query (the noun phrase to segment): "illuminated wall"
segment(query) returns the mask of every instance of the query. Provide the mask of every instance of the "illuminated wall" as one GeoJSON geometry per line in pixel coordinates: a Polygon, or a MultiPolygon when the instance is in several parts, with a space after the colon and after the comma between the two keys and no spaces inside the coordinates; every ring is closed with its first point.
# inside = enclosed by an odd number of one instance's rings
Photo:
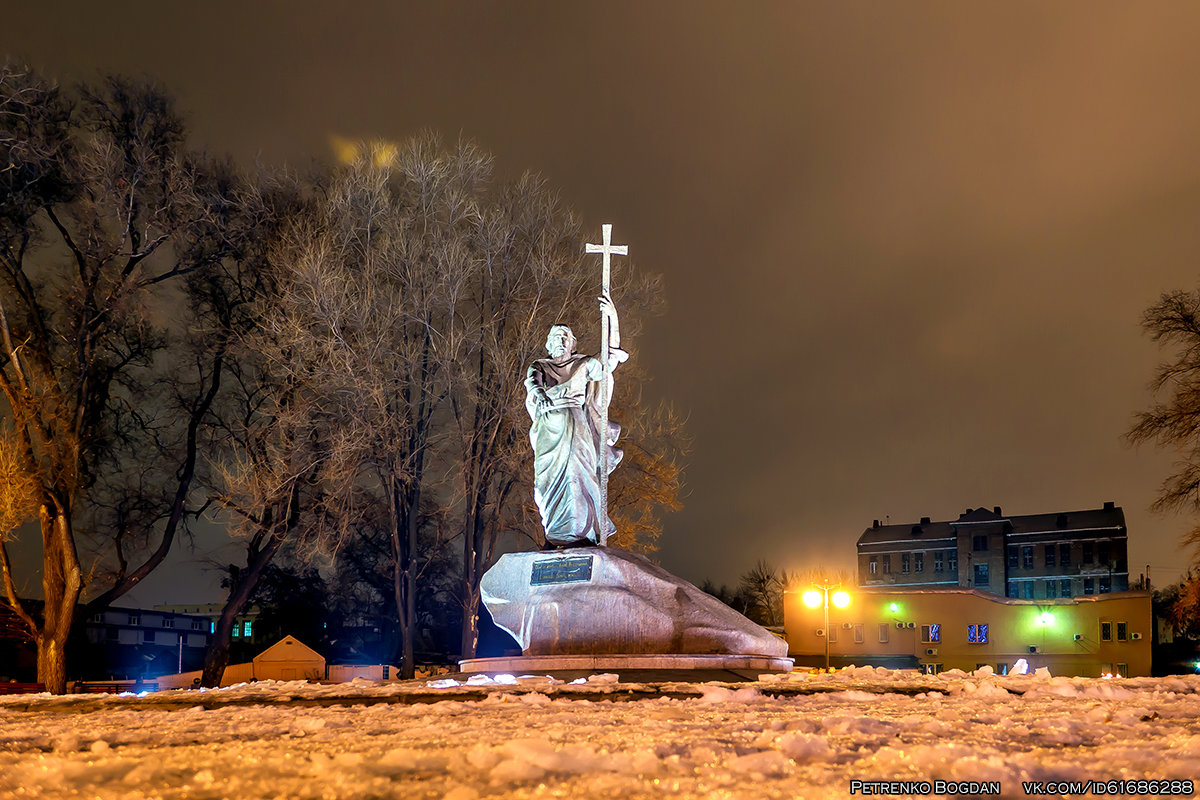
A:
{"type": "Polygon", "coordinates": [[[1019,658],[1025,658],[1031,669],[1046,666],[1055,675],[1095,676],[1117,671],[1126,676],[1150,676],[1151,665],[1150,647],[1153,633],[1149,592],[1133,591],[1051,600],[1010,599],[971,589],[932,589],[898,590],[863,588],[851,591],[851,603],[845,608],[829,608],[830,632],[824,630],[824,608],[805,606],[799,590],[785,594],[785,629],[790,655],[803,665],[823,666],[827,639],[831,665],[858,665],[917,666],[930,672],[955,668],[970,671],[985,664],[1002,673],[1019,658]]]}

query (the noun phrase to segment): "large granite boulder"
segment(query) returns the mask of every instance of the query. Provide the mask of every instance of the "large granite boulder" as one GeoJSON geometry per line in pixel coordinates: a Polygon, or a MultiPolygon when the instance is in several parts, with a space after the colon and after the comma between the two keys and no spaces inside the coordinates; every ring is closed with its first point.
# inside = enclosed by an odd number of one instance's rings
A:
{"type": "Polygon", "coordinates": [[[643,556],[609,548],[583,547],[546,552],[513,553],[504,555],[481,579],[482,599],[496,624],[514,637],[525,655],[577,654],[721,654],[786,657],[787,643],[701,590],[658,567],[643,556]]]}

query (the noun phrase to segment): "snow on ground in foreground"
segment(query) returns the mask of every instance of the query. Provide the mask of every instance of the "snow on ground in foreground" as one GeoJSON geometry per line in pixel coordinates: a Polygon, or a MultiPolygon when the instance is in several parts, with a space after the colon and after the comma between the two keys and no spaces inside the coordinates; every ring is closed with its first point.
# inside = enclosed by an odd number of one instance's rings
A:
{"type": "Polygon", "coordinates": [[[665,690],[700,692],[697,698],[612,701],[627,689],[654,692],[659,686],[595,681],[582,687],[547,682],[484,687],[479,700],[400,704],[377,702],[398,693],[459,694],[467,687],[373,685],[360,681],[338,687],[266,682],[207,692],[158,693],[145,696],[0,696],[0,798],[428,798],[452,800],[483,798],[775,798],[848,797],[851,780],[999,781],[1004,797],[1023,797],[1022,780],[1193,779],[1200,774],[1200,677],[1108,680],[951,674],[929,677],[864,668],[826,676],[794,674],[751,684],[668,685],[665,690]],[[822,689],[815,694],[772,696],[780,691],[822,689]],[[173,704],[203,700],[213,707],[163,705],[168,697],[173,704]]]}

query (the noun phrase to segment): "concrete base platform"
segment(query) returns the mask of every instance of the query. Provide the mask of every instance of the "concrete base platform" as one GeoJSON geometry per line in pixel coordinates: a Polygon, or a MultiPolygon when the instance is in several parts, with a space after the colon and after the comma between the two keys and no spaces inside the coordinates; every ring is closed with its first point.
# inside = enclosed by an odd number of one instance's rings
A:
{"type": "Polygon", "coordinates": [[[753,680],[764,673],[792,672],[793,660],[789,658],[751,655],[709,654],[631,654],[563,655],[537,655],[468,659],[459,662],[460,674],[540,674],[570,680],[598,673],[618,673],[624,681],[753,680]]]}

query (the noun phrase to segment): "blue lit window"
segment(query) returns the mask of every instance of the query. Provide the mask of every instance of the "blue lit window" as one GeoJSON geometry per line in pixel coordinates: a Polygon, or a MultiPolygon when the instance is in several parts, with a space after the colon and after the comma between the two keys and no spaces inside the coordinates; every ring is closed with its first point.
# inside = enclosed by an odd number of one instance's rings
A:
{"type": "Polygon", "coordinates": [[[922,643],[935,643],[940,642],[940,624],[921,625],[922,639],[922,643]]]}
{"type": "Polygon", "coordinates": [[[243,623],[243,637],[247,638],[251,637],[252,623],[248,620],[243,623]]]}
{"type": "Polygon", "coordinates": [[[968,624],[968,643],[988,643],[988,624],[968,624]]]}

